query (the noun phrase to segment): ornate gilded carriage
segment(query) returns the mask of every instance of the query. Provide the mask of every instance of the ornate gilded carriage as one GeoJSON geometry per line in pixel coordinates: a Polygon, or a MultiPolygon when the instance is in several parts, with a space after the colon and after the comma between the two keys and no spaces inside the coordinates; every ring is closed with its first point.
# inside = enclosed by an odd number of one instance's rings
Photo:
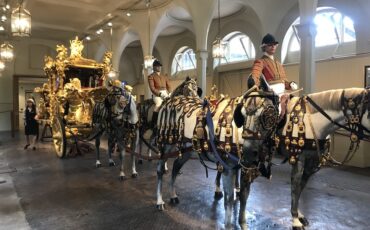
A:
{"type": "Polygon", "coordinates": [[[98,63],[94,60],[88,59],[82,57],[83,44],[76,36],[75,40],[70,41],[70,54],[68,57],[68,49],[63,45],[57,45],[57,55],[55,59],[48,56],[45,57],[45,65],[44,70],[48,79],[48,83],[41,88],[37,87],[34,91],[40,93],[42,100],[39,104],[39,118],[48,121],[52,129],[52,137],[57,156],[61,158],[65,157],[68,143],[82,139],[87,138],[92,130],[92,114],[95,103],[103,100],[109,91],[104,85],[105,80],[111,68],[111,62],[112,52],[105,52],[103,63],[98,63]]]}

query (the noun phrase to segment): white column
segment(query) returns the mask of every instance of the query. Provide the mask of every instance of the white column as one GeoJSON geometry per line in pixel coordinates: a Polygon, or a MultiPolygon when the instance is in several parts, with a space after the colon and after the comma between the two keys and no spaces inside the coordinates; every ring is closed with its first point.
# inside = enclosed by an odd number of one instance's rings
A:
{"type": "Polygon", "coordinates": [[[151,67],[149,68],[144,68],[143,66],[143,70],[144,86],[144,99],[150,99],[152,98],[152,94],[150,90],[148,81],[148,77],[153,71],[151,67]]]}
{"type": "Polygon", "coordinates": [[[198,86],[202,88],[203,92],[203,98],[206,94],[206,71],[207,65],[208,51],[206,50],[199,50],[196,52],[197,62],[197,80],[198,86]]]}
{"type": "Polygon", "coordinates": [[[315,45],[316,27],[312,22],[308,24],[301,24],[297,26],[298,34],[300,38],[301,49],[300,50],[300,61],[299,80],[299,85],[304,88],[303,93],[306,94],[310,93],[315,92],[316,72],[315,59],[315,45]]]}
{"type": "Polygon", "coordinates": [[[316,13],[317,4],[318,0],[299,0],[300,20],[300,25],[297,26],[298,34],[300,38],[301,49],[300,50],[300,69],[299,74],[300,86],[304,88],[303,94],[315,92],[315,74],[316,70],[315,65],[315,46],[316,28],[313,22],[314,17],[316,13]]]}

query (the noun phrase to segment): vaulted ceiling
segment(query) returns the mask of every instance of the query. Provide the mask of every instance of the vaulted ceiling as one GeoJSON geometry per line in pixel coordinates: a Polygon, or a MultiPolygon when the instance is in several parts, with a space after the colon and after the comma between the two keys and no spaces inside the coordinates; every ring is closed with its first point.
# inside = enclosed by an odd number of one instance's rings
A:
{"type": "MultiPolygon", "coordinates": [[[[102,24],[109,21],[113,21],[117,25],[130,25],[130,17],[127,16],[127,12],[133,14],[147,10],[147,0],[25,0],[26,8],[32,13],[32,36],[38,38],[61,40],[69,39],[76,35],[93,33],[102,24]]],[[[243,8],[242,1],[221,0],[221,17],[232,15],[243,8]]],[[[183,21],[191,21],[191,15],[182,7],[173,7],[167,13],[167,17],[183,21]]],[[[171,35],[180,33],[186,30],[182,27],[176,26],[171,26],[164,29],[159,36],[171,35]]],[[[151,9],[157,9],[163,7],[174,1],[170,0],[151,0],[151,9]]],[[[213,17],[217,17],[216,11],[213,17]]]]}

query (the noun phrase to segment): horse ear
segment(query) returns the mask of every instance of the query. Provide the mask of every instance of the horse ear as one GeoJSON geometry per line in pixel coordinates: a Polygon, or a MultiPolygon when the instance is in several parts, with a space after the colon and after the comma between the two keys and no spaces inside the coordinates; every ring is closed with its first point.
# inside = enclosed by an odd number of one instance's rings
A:
{"type": "Polygon", "coordinates": [[[235,123],[238,128],[242,127],[244,123],[245,119],[241,111],[243,105],[241,103],[239,104],[238,104],[234,112],[234,117],[233,115],[234,121],[235,123]]]}
{"type": "Polygon", "coordinates": [[[186,78],[186,81],[190,81],[191,79],[188,75],[186,78]]]}

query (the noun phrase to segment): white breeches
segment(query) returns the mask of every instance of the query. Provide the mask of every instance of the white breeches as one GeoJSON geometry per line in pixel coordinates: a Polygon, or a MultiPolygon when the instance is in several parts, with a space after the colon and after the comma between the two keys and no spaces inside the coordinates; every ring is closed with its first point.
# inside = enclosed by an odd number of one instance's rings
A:
{"type": "Polygon", "coordinates": [[[168,90],[160,90],[160,92],[162,96],[162,97],[157,96],[153,96],[153,100],[155,105],[154,111],[157,112],[158,112],[161,105],[163,101],[164,96],[165,97],[168,97],[169,95],[167,91],[168,90]]]}

